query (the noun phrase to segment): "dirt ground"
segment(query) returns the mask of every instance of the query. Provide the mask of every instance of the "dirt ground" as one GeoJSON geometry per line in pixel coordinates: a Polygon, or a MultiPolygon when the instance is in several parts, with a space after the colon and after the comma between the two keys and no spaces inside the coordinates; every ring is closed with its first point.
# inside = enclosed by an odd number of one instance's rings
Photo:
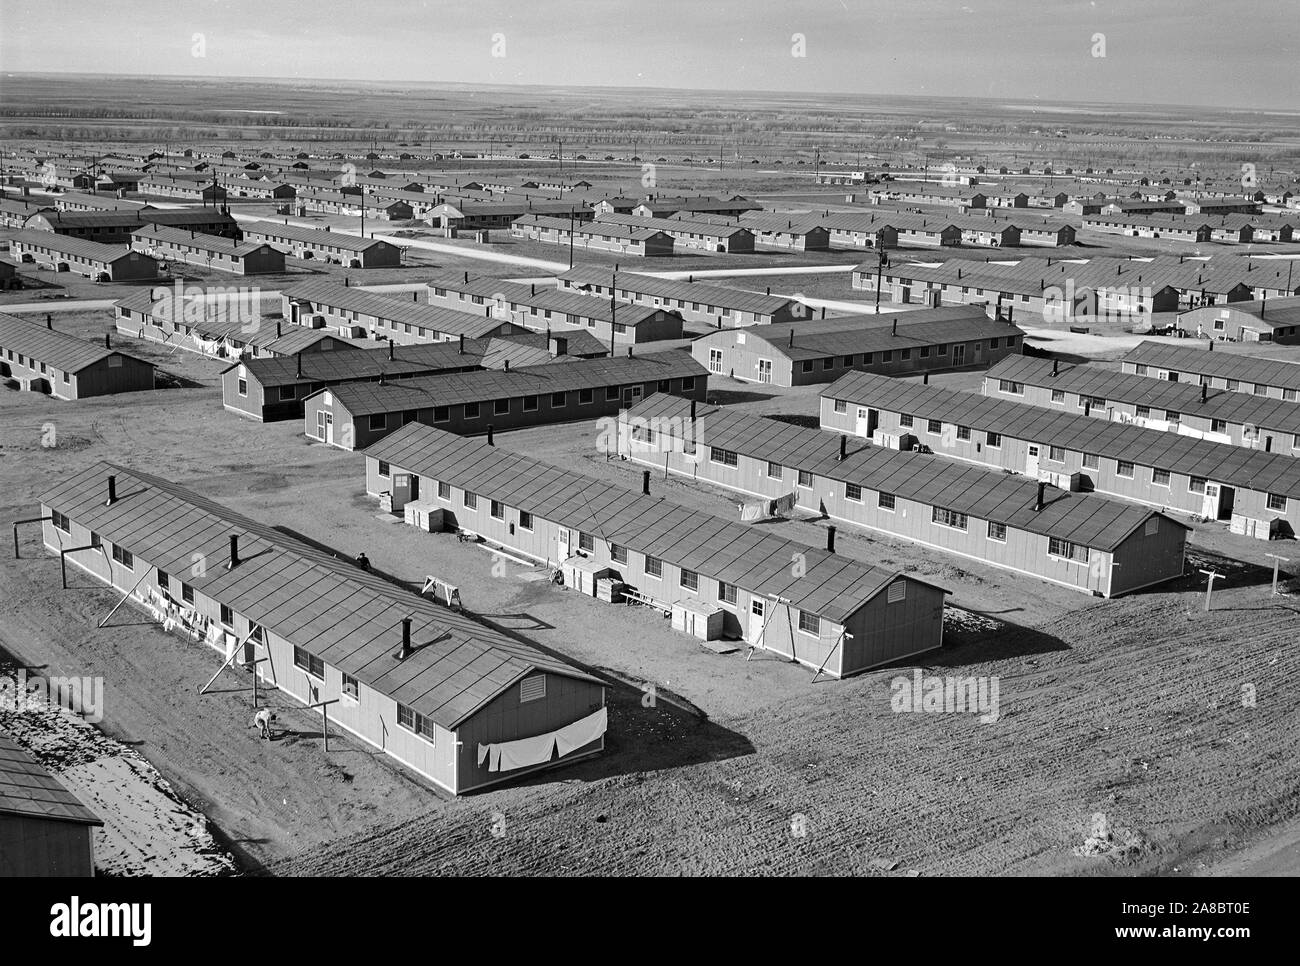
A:
{"type": "MultiPolygon", "coordinates": [[[[1102,601],[972,562],[956,563],[899,541],[840,529],[838,551],[930,577],[954,592],[946,649],[926,659],[927,673],[999,676],[1003,708],[997,723],[981,724],[970,714],[894,714],[889,680],[911,668],[810,685],[811,671],[764,654],[713,654],[643,610],[607,606],[538,580],[514,564],[496,568],[484,549],[387,521],[363,492],[361,456],[308,444],[295,421],[262,426],[221,410],[216,361],[119,336],[127,350],[156,359],[186,387],[71,403],[0,391],[0,527],[31,514],[43,487],[99,458],[175,478],[237,510],[353,555],[364,549],[377,569],[418,586],[426,574],[455,575],[468,608],[482,619],[556,650],[610,682],[611,730],[608,754],[498,791],[450,802],[416,777],[346,735],[332,735],[328,758],[321,749],[319,718],[272,693],[287,734],[270,744],[256,739],[248,679],[227,671],[209,695],[196,692],[218,667],[217,653],[172,637],[125,609],[102,631],[94,625],[117,599],[76,571],[66,592],[31,526],[22,531],[22,560],[0,554],[0,648],[25,666],[105,677],[105,732],[139,750],[185,801],[202,812],[245,870],[278,873],[434,872],[523,873],[623,872],[850,873],[882,871],[969,874],[1186,870],[1206,848],[1226,849],[1297,815],[1295,598],[1268,598],[1263,553],[1276,547],[1199,526],[1196,553],[1231,575],[1209,615],[1200,613],[1201,577],[1117,601],[1102,601]],[[1138,844],[1123,857],[1074,855],[1098,811],[1138,844]],[[47,424],[55,426],[57,447],[40,446],[47,424]],[[1242,705],[1243,684],[1255,687],[1254,706],[1242,705]]],[[[640,473],[597,453],[591,423],[499,434],[498,444],[635,487],[640,473]]],[[[714,388],[719,399],[757,413],[815,414],[818,387],[765,392],[723,381],[714,388]]],[[[736,500],[722,491],[655,477],[653,492],[728,516],[736,500]]],[[[816,545],[825,540],[820,523],[798,520],[776,525],[783,533],[816,545]]],[[[54,322],[80,332],[107,324],[81,312],[54,322]]],[[[937,377],[937,383],[975,389],[978,372],[937,377]]]]}

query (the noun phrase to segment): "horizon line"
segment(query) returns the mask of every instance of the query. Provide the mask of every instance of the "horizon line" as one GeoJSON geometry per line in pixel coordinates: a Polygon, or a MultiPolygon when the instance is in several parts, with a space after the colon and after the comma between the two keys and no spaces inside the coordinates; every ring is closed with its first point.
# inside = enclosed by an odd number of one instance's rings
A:
{"type": "MultiPolygon", "coordinates": [[[[298,77],[279,75],[238,74],[222,75],[165,74],[104,71],[25,71],[3,70],[0,76],[41,78],[48,77],[107,77],[180,80],[205,82],[258,81],[286,83],[318,83],[327,84],[350,83],[374,85],[409,85],[419,87],[456,87],[474,90],[496,88],[575,91],[642,91],[738,95],[772,95],[790,97],[856,97],[921,101],[959,101],[1003,104],[1014,99],[952,94],[913,94],[871,93],[856,91],[784,91],[744,88],[697,88],[654,85],[550,84],[495,82],[486,83],[446,80],[384,80],[344,77],[298,77]]],[[[1246,115],[1300,116],[1300,110],[1148,101],[1090,101],[1058,98],[1042,102],[1045,108],[1054,105],[1078,107],[1170,107],[1193,111],[1202,110],[1229,111],[1246,115]]],[[[1024,97],[1032,101],[1036,96],[1031,94],[1024,97]]],[[[0,102],[5,99],[0,91],[0,102]]]]}

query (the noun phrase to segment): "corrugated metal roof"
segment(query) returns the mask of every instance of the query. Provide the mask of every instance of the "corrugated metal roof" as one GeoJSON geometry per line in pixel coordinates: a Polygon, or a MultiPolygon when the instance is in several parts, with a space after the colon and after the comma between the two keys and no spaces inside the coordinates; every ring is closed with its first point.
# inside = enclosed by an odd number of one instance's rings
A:
{"type": "MultiPolygon", "coordinates": [[[[1035,510],[1038,493],[1036,482],[1025,477],[949,460],[943,457],[889,449],[856,438],[849,440],[845,460],[839,460],[839,435],[723,408],[697,406],[694,434],[696,446],[717,446],[754,458],[933,506],[939,506],[1030,533],[1057,537],[1110,552],[1151,516],[1164,514],[1098,495],[1049,489],[1049,497],[1041,511],[1035,510]]],[[[661,433],[690,423],[689,401],[657,394],[629,410],[630,418],[666,417],[669,421],[650,424],[661,433]]],[[[1184,524],[1167,517],[1171,524],[1186,528],[1184,524]]]]}
{"type": "Polygon", "coordinates": [[[669,350],[633,357],[575,359],[564,365],[542,365],[504,371],[490,370],[407,379],[381,386],[376,383],[354,383],[333,388],[335,401],[355,417],[470,402],[485,402],[497,399],[625,385],[686,376],[707,377],[707,370],[685,350],[669,350]]]}
{"type": "Polygon", "coordinates": [[[901,574],[784,539],[758,528],[722,519],[488,445],[484,440],[461,437],[412,422],[369,448],[364,453],[425,477],[444,481],[567,527],[598,535],[606,540],[761,595],[788,599],[795,607],[841,623],[901,574]],[[796,553],[805,555],[806,574],[794,577],[791,565],[796,553]]]}
{"type": "Polygon", "coordinates": [[[848,373],[825,390],[823,396],[982,430],[1033,442],[1212,480],[1251,490],[1300,497],[1300,460],[1240,447],[1227,446],[1172,433],[963,392],[861,372],[848,373]]]}
{"type": "Polygon", "coordinates": [[[185,583],[370,686],[451,730],[526,673],[538,670],[595,681],[556,658],[399,587],[261,523],[238,514],[169,480],[101,461],[51,488],[40,501],[167,573],[185,574],[185,583]],[[411,615],[413,652],[404,662],[392,657],[401,641],[401,619],[411,615]],[[239,536],[240,565],[228,570],[229,535],[239,536]],[[105,507],[105,478],[116,474],[118,500],[105,507]],[[210,562],[202,576],[192,572],[195,553],[210,562]]]}
{"type": "Polygon", "coordinates": [[[0,348],[7,349],[66,372],[75,373],[110,356],[127,354],[107,348],[101,343],[93,343],[13,315],[0,313],[0,348]]]}
{"type": "Polygon", "coordinates": [[[103,822],[31,755],[7,735],[0,733],[0,813],[97,826],[103,826],[103,822]]]}
{"type": "Polygon", "coordinates": [[[1149,341],[1144,341],[1123,356],[1121,361],[1185,373],[1198,374],[1296,390],[1300,390],[1300,365],[1285,361],[1264,359],[1242,354],[1171,345],[1149,341]]]}
{"type": "Polygon", "coordinates": [[[1238,313],[1253,318],[1259,327],[1279,328],[1300,325],[1300,298],[1284,298],[1277,298],[1234,302],[1212,306],[1204,306],[1179,313],[1179,321],[1184,324],[1200,319],[1207,321],[1217,317],[1228,317],[1238,313]]]}
{"type": "Polygon", "coordinates": [[[1202,404],[1200,387],[1193,383],[1161,380],[1088,365],[1075,365],[1020,355],[1007,357],[988,370],[986,380],[1006,379],[1034,386],[1078,394],[1210,419],[1222,419],[1231,423],[1248,424],[1286,433],[1300,433],[1300,406],[1276,398],[1220,389],[1206,389],[1206,401],[1202,404]],[[1058,375],[1053,375],[1053,364],[1058,365],[1058,375]]]}

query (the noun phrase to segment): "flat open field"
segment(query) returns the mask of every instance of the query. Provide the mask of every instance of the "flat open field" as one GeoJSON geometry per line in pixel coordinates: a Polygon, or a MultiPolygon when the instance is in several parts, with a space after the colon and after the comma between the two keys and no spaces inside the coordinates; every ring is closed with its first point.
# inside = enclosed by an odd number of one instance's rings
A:
{"type": "MultiPolygon", "coordinates": [[[[146,756],[249,871],[319,873],[873,872],[893,862],[926,873],[1200,871],[1195,856],[1232,847],[1300,813],[1297,790],[1296,606],[1291,596],[1269,599],[1262,543],[1199,526],[1196,554],[1232,575],[1206,615],[1200,576],[1110,603],[845,527],[836,545],[841,552],[930,577],[953,591],[946,649],[926,658],[927,673],[1000,676],[1001,717],[891,713],[889,681],[910,667],[810,685],[811,672],[762,653],[715,655],[638,608],[611,607],[493,565],[483,550],[382,519],[362,488],[360,456],[307,444],[296,423],[254,424],[222,412],[215,380],[220,363],[119,337],[119,343],[156,360],[187,387],[70,404],[15,392],[0,392],[1,525],[29,516],[47,481],[103,458],[180,480],[233,508],[352,555],[364,549],[378,570],[418,586],[426,574],[455,574],[468,608],[484,620],[556,650],[610,682],[611,736],[607,755],[497,791],[452,802],[348,735],[333,734],[328,758],[321,749],[319,718],[273,693],[287,736],[260,743],[251,724],[249,681],[230,671],[207,696],[196,692],[220,664],[216,652],[173,638],[123,609],[104,630],[94,627],[116,598],[73,569],[70,590],[59,588],[58,565],[24,529],[23,559],[0,562],[0,647],[23,665],[105,677],[105,730],[146,756]],[[1128,858],[1075,856],[1097,811],[1132,839],[1128,858]],[[39,445],[47,422],[56,428],[57,447],[39,445]],[[641,703],[646,683],[659,695],[652,708],[641,703]],[[1242,705],[1243,685],[1254,687],[1254,705],[1242,705]]],[[[597,453],[591,423],[498,436],[497,443],[634,487],[639,473],[597,453]]],[[[770,394],[722,381],[718,398],[758,413],[804,415],[815,413],[816,387],[770,394]]],[[[729,516],[734,498],[703,486],[655,478],[652,489],[679,502],[729,516]]],[[[87,334],[107,325],[106,312],[56,315],[56,325],[87,334]]],[[[821,523],[798,519],[773,526],[813,545],[825,540],[821,523]]],[[[961,372],[939,381],[973,389],[979,374],[961,372]]]]}

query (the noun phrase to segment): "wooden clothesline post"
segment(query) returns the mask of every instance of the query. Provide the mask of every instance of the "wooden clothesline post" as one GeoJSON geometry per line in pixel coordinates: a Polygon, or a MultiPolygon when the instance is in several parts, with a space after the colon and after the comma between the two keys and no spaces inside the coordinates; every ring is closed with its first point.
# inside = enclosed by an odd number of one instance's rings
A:
{"type": "Polygon", "coordinates": [[[1265,556],[1274,560],[1273,568],[1271,596],[1278,596],[1279,567],[1281,561],[1290,562],[1290,558],[1286,558],[1275,554],[1266,553],[1265,556]]]}
{"type": "Polygon", "coordinates": [[[341,699],[335,698],[308,704],[308,708],[320,708],[322,716],[323,751],[328,753],[328,705],[336,703],[341,699]]]}
{"type": "Polygon", "coordinates": [[[1211,570],[1207,570],[1201,569],[1200,573],[1207,575],[1208,579],[1204,607],[1205,612],[1209,612],[1211,608],[1211,596],[1214,582],[1216,578],[1222,576],[1211,570]]]}

